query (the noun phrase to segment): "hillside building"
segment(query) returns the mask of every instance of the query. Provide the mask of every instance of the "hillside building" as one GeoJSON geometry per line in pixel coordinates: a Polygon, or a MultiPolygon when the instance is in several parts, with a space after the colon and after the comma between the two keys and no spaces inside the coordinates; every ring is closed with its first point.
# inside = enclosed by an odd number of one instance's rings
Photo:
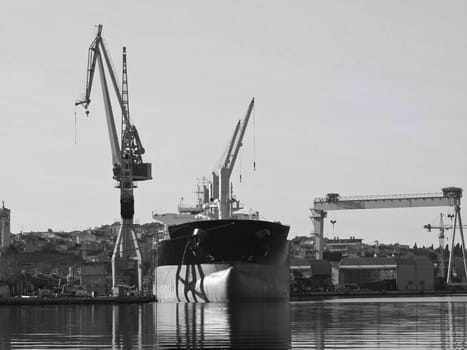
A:
{"type": "Polygon", "coordinates": [[[10,213],[11,211],[9,209],[5,208],[4,201],[2,201],[2,206],[0,209],[0,249],[8,247],[10,244],[10,238],[11,234],[10,227],[10,213]]]}
{"type": "Polygon", "coordinates": [[[363,246],[364,248],[363,240],[355,237],[351,237],[347,239],[343,239],[338,237],[331,239],[325,238],[324,243],[325,251],[332,253],[337,253],[335,252],[341,253],[342,257],[358,257],[363,255],[363,246]]]}

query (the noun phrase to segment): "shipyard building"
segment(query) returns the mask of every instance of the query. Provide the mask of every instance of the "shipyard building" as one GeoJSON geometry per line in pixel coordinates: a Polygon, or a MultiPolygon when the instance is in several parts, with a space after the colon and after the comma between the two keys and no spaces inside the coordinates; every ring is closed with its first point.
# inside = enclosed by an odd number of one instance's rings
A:
{"type": "Polygon", "coordinates": [[[5,207],[3,200],[2,202],[2,206],[0,209],[0,249],[8,247],[10,244],[10,234],[11,236],[10,227],[10,210],[6,208],[5,207]]]}

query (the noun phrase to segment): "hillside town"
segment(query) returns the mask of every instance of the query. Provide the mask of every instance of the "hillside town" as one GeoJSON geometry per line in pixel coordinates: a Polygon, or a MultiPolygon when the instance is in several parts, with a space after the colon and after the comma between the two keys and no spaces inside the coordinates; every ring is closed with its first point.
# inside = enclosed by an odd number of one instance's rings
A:
{"type": "MultiPolygon", "coordinates": [[[[49,229],[47,231],[10,233],[10,210],[3,204],[0,210],[0,296],[10,296],[23,295],[48,297],[55,296],[74,296],[109,295],[112,283],[111,276],[111,258],[120,223],[116,222],[98,227],[66,232],[49,229]]],[[[314,238],[310,234],[293,238],[289,242],[289,259],[291,290],[292,295],[314,292],[367,290],[380,291],[427,291],[444,289],[449,249],[447,245],[441,253],[440,247],[421,247],[392,243],[386,244],[378,242],[368,244],[356,236],[325,238],[325,248],[322,261],[314,258],[315,245],[314,238]]],[[[134,225],[143,263],[143,288],[147,293],[151,293],[153,262],[153,244],[159,239],[164,239],[163,224],[156,222],[134,225]]],[[[454,249],[453,275],[457,282],[463,282],[464,268],[462,261],[462,248],[457,244],[454,249]]],[[[135,280],[130,278],[125,283],[130,293],[135,280]]]]}
{"type": "MultiPolygon", "coordinates": [[[[111,287],[111,258],[116,238],[120,228],[120,222],[77,231],[66,232],[49,229],[47,231],[23,232],[16,234],[10,233],[10,210],[3,205],[0,209],[0,232],[1,236],[0,255],[0,296],[29,295],[43,296],[62,295],[108,295],[111,287]]],[[[153,240],[161,226],[158,222],[139,225],[135,224],[135,228],[143,263],[143,268],[146,278],[147,290],[150,290],[151,277],[152,249],[153,240]]],[[[131,286],[132,281],[128,280],[127,285],[131,286]]]]}

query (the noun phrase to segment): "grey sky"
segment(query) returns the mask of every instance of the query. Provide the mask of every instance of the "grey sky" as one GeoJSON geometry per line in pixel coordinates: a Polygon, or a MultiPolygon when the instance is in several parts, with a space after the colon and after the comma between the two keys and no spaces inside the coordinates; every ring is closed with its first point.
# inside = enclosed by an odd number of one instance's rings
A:
{"type": "MultiPolygon", "coordinates": [[[[345,195],[436,192],[449,185],[466,187],[467,166],[465,161],[467,97],[467,3],[463,1],[320,1],[142,1],[131,3],[127,1],[13,1],[3,4],[0,25],[2,52],[0,56],[1,158],[0,197],[12,211],[12,230],[77,229],[109,223],[119,217],[118,191],[112,187],[110,151],[99,83],[95,84],[89,119],[73,103],[84,91],[88,47],[95,35],[95,25],[100,22],[118,73],[121,69],[121,46],[128,47],[130,112],[147,152],[145,160],[153,163],[154,180],[140,185],[136,192],[136,220],[151,222],[151,212],[174,212],[182,196],[187,204],[194,201],[196,177],[209,176],[225,147],[238,118],[242,117],[252,96],[256,96],[255,129],[250,123],[241,157],[242,183],[238,183],[240,163],[233,177],[235,191],[247,209],[259,210],[265,218],[291,224],[291,236],[311,233],[312,227],[308,214],[314,198],[333,191],[345,195]],[[253,172],[253,134],[255,134],[257,172],[253,172]],[[77,141],[74,145],[74,112],[78,115],[77,141]]],[[[336,236],[358,236],[370,241],[436,244],[436,233],[427,234],[422,228],[425,223],[437,223],[439,213],[445,208],[330,213],[336,221],[336,236]]],[[[327,236],[332,231],[327,223],[327,236]]]]}

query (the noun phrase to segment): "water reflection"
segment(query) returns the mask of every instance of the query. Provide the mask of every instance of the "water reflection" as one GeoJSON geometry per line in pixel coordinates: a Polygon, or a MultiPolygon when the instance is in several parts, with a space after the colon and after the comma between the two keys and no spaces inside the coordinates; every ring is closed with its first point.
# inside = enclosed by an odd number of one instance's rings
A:
{"type": "Polygon", "coordinates": [[[137,305],[129,310],[119,305],[112,305],[112,349],[120,349],[123,344],[124,348],[131,344],[133,349],[143,349],[143,324],[146,324],[152,321],[152,315],[148,314],[147,313],[145,323],[143,323],[143,305],[137,305]]]}
{"type": "Polygon", "coordinates": [[[289,303],[214,304],[156,304],[134,305],[68,305],[46,306],[12,306],[0,307],[0,349],[63,349],[67,348],[82,349],[170,349],[235,348],[282,349],[290,347],[289,303]]]}
{"type": "Polygon", "coordinates": [[[425,298],[347,299],[307,302],[279,303],[207,304],[86,305],[28,306],[0,306],[0,349],[175,349],[229,348],[282,349],[292,348],[313,349],[388,349],[392,348],[415,349],[461,349],[467,347],[467,297],[425,298]]]}
{"type": "Polygon", "coordinates": [[[396,348],[413,349],[456,349],[465,348],[467,339],[466,333],[467,298],[420,298],[364,299],[332,300],[314,303],[291,303],[292,348],[336,349],[344,347],[347,349],[392,349],[396,348]],[[311,312],[315,317],[310,317],[311,312]]]}
{"type": "Polygon", "coordinates": [[[154,304],[154,313],[156,317],[155,329],[157,346],[161,348],[175,348],[179,349],[212,347],[219,348],[245,348],[268,349],[283,349],[289,347],[290,339],[289,303],[260,303],[228,304],[182,304],[154,304]]]}

